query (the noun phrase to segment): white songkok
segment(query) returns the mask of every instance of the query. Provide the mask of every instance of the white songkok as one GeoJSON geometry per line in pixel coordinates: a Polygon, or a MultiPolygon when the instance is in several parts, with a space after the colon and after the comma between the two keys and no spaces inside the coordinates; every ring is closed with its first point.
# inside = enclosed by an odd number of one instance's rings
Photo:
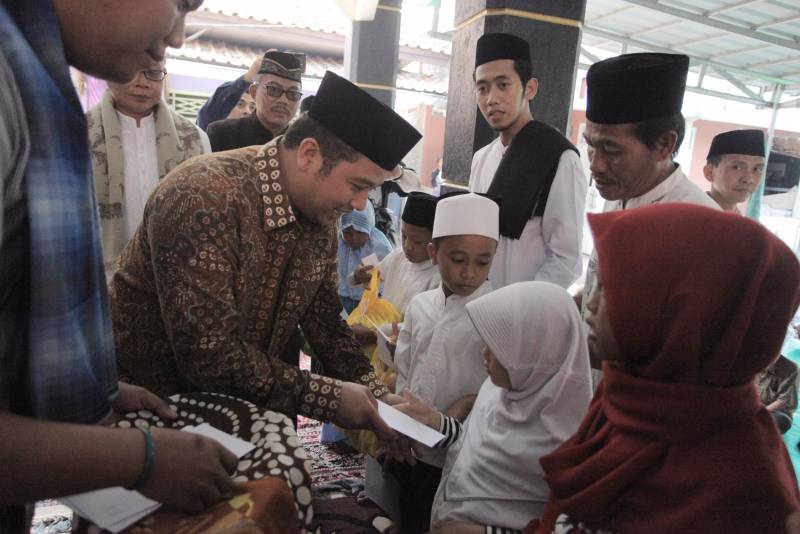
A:
{"type": "Polygon", "coordinates": [[[450,196],[440,199],[437,203],[432,236],[433,239],[450,236],[471,235],[485,236],[496,241],[499,239],[499,207],[497,203],[487,197],[472,193],[467,193],[450,196]]]}

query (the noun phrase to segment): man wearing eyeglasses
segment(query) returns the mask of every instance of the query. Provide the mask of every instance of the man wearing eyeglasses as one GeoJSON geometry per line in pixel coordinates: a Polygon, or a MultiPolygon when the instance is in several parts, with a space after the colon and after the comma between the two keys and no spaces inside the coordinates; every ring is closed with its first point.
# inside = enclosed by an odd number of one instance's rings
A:
{"type": "Polygon", "coordinates": [[[228,119],[211,123],[207,130],[213,152],[255,145],[262,145],[284,131],[296,113],[302,96],[302,86],[301,77],[304,66],[301,55],[271,50],[264,54],[256,79],[248,91],[255,101],[257,111],[249,116],[237,119],[228,119]]]}
{"type": "Polygon", "coordinates": [[[162,98],[163,84],[166,74],[163,61],[150,68],[139,71],[133,80],[124,84],[110,82],[102,100],[87,113],[88,131],[95,186],[100,215],[105,271],[110,275],[115,260],[141,222],[146,200],[158,183],[168,172],[187,159],[211,151],[207,135],[198,127],[172,110],[162,98]]]}

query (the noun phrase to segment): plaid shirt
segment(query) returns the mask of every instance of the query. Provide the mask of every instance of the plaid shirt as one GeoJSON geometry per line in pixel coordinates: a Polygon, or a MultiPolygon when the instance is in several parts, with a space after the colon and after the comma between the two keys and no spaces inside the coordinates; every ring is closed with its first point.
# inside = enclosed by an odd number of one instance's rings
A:
{"type": "MultiPolygon", "coordinates": [[[[109,399],[116,395],[117,387],[109,307],[102,262],[99,227],[91,174],[85,120],[71,81],[60,32],[50,0],[0,3],[0,50],[13,71],[17,86],[24,89],[24,106],[30,133],[30,150],[24,176],[24,192],[27,201],[21,209],[27,209],[29,268],[18,265],[28,295],[16,302],[0,302],[1,325],[27,324],[27,341],[22,343],[0,345],[4,351],[13,350],[17,354],[3,354],[0,363],[4,383],[10,380],[20,386],[8,405],[16,412],[42,419],[88,423],[97,422],[110,412],[109,399]]],[[[10,332],[3,328],[0,338],[25,336],[24,329],[10,332]]],[[[0,295],[8,289],[9,279],[0,280],[0,295]]],[[[0,245],[0,256],[9,243],[5,238],[0,245]]]]}

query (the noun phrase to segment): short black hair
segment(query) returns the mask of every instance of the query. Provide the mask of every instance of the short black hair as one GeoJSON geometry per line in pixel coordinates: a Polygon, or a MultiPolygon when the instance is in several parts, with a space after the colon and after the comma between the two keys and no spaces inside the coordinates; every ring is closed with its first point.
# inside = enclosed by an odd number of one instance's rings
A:
{"type": "Polygon", "coordinates": [[[685,121],[684,117],[680,111],[665,117],[634,123],[634,135],[646,146],[651,149],[656,149],[662,136],[671,131],[675,131],[677,135],[677,140],[672,155],[676,156],[684,138],[685,134],[685,121]]]}
{"type": "Polygon", "coordinates": [[[514,60],[514,70],[518,75],[521,81],[523,88],[532,77],[533,79],[533,70],[531,62],[528,60],[522,59],[514,60]]]}
{"type": "Polygon", "coordinates": [[[314,101],[315,97],[314,95],[309,95],[301,100],[300,107],[300,113],[304,113],[308,111],[311,107],[314,101]]]}
{"type": "Polygon", "coordinates": [[[711,166],[716,167],[720,165],[722,156],[720,155],[712,155],[707,157],[706,163],[711,166]]]}
{"type": "Polygon", "coordinates": [[[309,116],[304,114],[291,124],[286,131],[283,138],[283,144],[287,149],[296,149],[305,138],[314,138],[319,145],[323,161],[323,165],[319,173],[325,176],[341,161],[355,162],[361,155],[360,153],[342,141],[321,124],[309,116]]]}

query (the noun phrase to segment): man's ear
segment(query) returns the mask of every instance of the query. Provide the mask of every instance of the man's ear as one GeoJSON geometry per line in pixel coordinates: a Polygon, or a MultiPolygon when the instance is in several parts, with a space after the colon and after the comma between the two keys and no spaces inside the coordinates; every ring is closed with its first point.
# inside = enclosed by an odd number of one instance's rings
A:
{"type": "Polygon", "coordinates": [[[433,265],[437,265],[438,263],[436,257],[436,249],[435,245],[431,242],[427,244],[427,251],[431,260],[433,265]]]}
{"type": "Polygon", "coordinates": [[[713,182],[713,166],[710,164],[706,164],[703,168],[703,174],[706,179],[710,182],[713,182]]]}
{"type": "Polygon", "coordinates": [[[316,139],[309,137],[302,140],[298,146],[296,153],[297,163],[297,169],[303,172],[316,174],[322,167],[322,156],[319,145],[316,139]]]}
{"type": "Polygon", "coordinates": [[[525,84],[524,93],[525,97],[529,102],[533,100],[537,93],[538,93],[539,83],[537,78],[532,78],[525,84]]]}
{"type": "Polygon", "coordinates": [[[671,158],[675,150],[677,144],[678,136],[677,132],[673,130],[669,130],[661,135],[658,140],[655,149],[658,155],[658,160],[663,161],[668,158],[671,158]]]}
{"type": "Polygon", "coordinates": [[[255,102],[256,100],[256,94],[258,87],[258,86],[255,82],[248,87],[248,92],[251,97],[255,102]]]}

